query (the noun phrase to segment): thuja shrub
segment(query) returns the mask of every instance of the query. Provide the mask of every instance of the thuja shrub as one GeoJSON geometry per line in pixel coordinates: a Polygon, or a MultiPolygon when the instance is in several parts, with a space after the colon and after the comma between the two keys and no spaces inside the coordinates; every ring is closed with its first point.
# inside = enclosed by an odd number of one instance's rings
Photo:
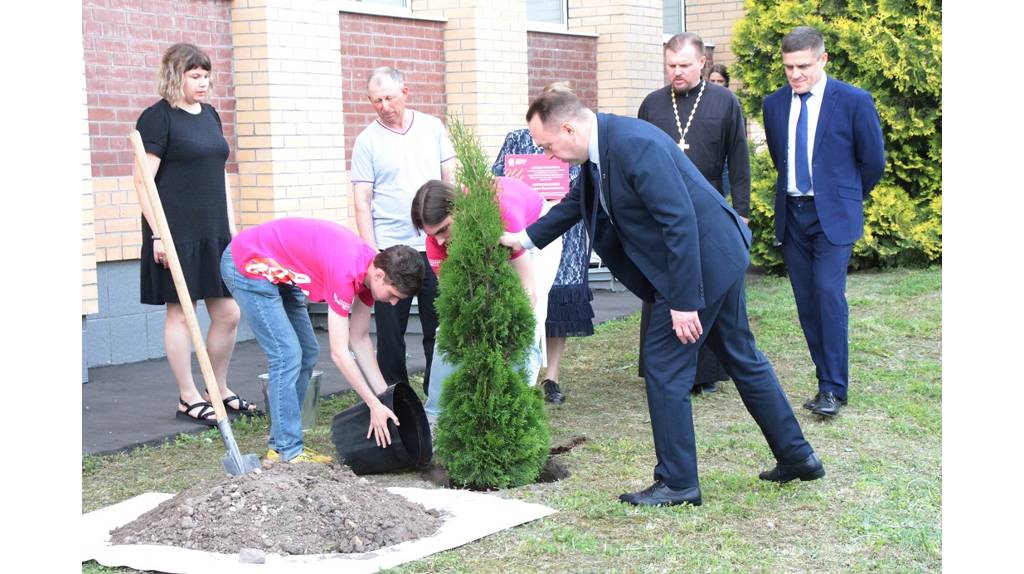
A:
{"type": "Polygon", "coordinates": [[[476,137],[457,118],[449,118],[448,126],[460,166],[456,175],[457,185],[468,191],[455,201],[447,259],[442,266],[437,306],[440,322],[438,346],[458,368],[444,384],[436,439],[438,456],[442,459],[452,483],[480,488],[507,488],[535,482],[547,459],[550,437],[540,391],[528,386],[524,364],[536,324],[527,296],[508,260],[508,249],[498,244],[503,228],[490,166],[476,137]]]}
{"type": "MultiPolygon", "coordinates": [[[[871,92],[879,113],[886,148],[886,172],[865,203],[865,235],[854,247],[851,267],[860,268],[926,264],[941,261],[942,240],[941,119],[941,2],[932,0],[745,0],[746,17],[736,23],[731,46],[737,58],[731,73],[744,84],[738,94],[748,117],[761,121],[763,98],[787,83],[781,61],[781,39],[796,26],[811,25],[823,33],[829,58],[826,74],[871,92]]],[[[770,247],[774,238],[774,183],[776,175],[766,150],[752,157],[751,226],[759,239],[766,239],[768,244],[752,251],[752,263],[767,270],[783,270],[780,251],[770,247]]]]}

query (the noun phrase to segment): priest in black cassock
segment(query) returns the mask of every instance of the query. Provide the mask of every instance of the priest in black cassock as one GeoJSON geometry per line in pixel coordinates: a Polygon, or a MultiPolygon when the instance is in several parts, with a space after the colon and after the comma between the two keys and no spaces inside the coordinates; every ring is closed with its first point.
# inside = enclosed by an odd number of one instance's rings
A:
{"type": "MultiPolygon", "coordinates": [[[[749,222],[750,168],[744,119],[738,99],[729,89],[711,83],[701,77],[706,60],[703,41],[699,35],[688,32],[673,36],[666,44],[664,50],[665,67],[670,81],[668,85],[651,93],[645,98],[638,111],[638,118],[654,124],[675,140],[704,177],[723,195],[723,171],[728,161],[728,175],[733,207],[745,221],[749,222]]],[[[717,382],[729,379],[710,347],[704,346],[699,353],[697,374],[692,393],[717,391],[717,382]]],[[[642,378],[644,370],[643,341],[651,306],[644,302],[642,312],[639,372],[642,378]]]]}

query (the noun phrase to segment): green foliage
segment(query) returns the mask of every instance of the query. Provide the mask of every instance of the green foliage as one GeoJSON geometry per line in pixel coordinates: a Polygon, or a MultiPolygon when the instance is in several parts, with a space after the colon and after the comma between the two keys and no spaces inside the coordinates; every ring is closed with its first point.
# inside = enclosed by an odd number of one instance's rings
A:
{"type": "Polygon", "coordinates": [[[460,165],[455,179],[468,192],[457,199],[437,306],[440,322],[437,345],[460,368],[445,382],[438,425],[437,451],[454,483],[484,488],[518,486],[534,481],[543,468],[548,453],[549,434],[540,392],[528,386],[523,366],[528,348],[532,343],[535,324],[531,306],[515,272],[508,263],[508,250],[498,244],[503,228],[489,164],[476,137],[457,118],[450,118],[448,126],[460,165]]]}
{"type": "MultiPolygon", "coordinates": [[[[865,237],[855,245],[851,264],[854,268],[885,267],[936,262],[941,259],[941,161],[942,157],[941,136],[941,3],[935,0],[745,0],[746,15],[734,28],[732,48],[738,59],[731,73],[744,84],[738,95],[749,117],[760,119],[762,100],[787,82],[781,62],[781,40],[790,30],[801,25],[814,26],[823,33],[829,60],[825,71],[831,76],[871,92],[878,110],[885,140],[887,165],[884,177],[865,204],[865,237]]],[[[755,170],[752,164],[752,194],[767,198],[764,211],[754,214],[752,225],[772,225],[775,170],[755,170]]],[[[769,243],[751,258],[755,264],[770,270],[782,270],[781,256],[769,243]]]]}

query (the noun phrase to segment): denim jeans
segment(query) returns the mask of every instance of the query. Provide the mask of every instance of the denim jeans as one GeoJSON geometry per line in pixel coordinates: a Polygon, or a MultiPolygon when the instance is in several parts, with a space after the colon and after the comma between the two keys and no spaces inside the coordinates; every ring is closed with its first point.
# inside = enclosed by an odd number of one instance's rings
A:
{"type": "Polygon", "coordinates": [[[306,296],[298,287],[288,284],[273,284],[269,280],[248,278],[236,269],[230,244],[221,257],[221,275],[267,358],[269,374],[268,395],[271,424],[268,446],[279,453],[281,459],[287,461],[302,453],[304,447],[301,426],[301,409],[312,373],[319,356],[319,346],[308,314],[306,296]]]}

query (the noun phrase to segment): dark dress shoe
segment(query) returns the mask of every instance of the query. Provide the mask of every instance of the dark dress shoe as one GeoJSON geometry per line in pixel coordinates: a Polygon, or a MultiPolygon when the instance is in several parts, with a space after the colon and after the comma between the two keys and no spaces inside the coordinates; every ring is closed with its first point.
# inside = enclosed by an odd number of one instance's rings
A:
{"type": "Polygon", "coordinates": [[[696,384],[692,386],[691,390],[691,394],[696,395],[704,393],[716,393],[720,390],[717,382],[712,382],[704,384],[696,384]]]}
{"type": "Polygon", "coordinates": [[[832,392],[819,392],[811,406],[811,413],[825,417],[835,417],[839,412],[841,405],[847,402],[844,400],[840,401],[832,392]]]}
{"type": "MultiPolygon", "coordinates": [[[[802,406],[808,410],[814,410],[816,404],[822,397],[826,393],[819,392],[812,398],[805,401],[802,406]]],[[[845,406],[849,403],[847,399],[840,399],[836,398],[835,401],[841,406],[845,406]]]]}
{"type": "Polygon", "coordinates": [[[670,506],[682,504],[690,504],[694,506],[702,505],[701,495],[699,487],[694,487],[679,489],[673,489],[659,480],[646,489],[633,493],[625,493],[619,496],[620,501],[639,506],[670,506]]]}
{"type": "Polygon", "coordinates": [[[557,382],[546,378],[542,383],[544,393],[545,401],[554,404],[560,404],[564,402],[564,396],[557,382]]]}
{"type": "Polygon", "coordinates": [[[759,473],[759,478],[763,480],[775,482],[783,484],[799,478],[802,481],[809,481],[824,477],[826,473],[822,463],[816,454],[812,453],[809,457],[798,463],[790,465],[778,464],[773,469],[759,473]]]}

